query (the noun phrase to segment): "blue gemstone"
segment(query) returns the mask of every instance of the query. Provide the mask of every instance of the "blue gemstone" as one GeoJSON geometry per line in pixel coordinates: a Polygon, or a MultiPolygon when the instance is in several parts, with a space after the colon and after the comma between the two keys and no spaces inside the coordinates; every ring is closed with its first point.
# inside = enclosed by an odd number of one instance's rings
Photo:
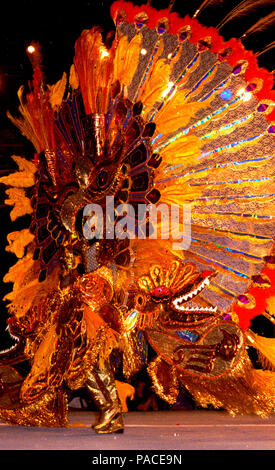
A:
{"type": "Polygon", "coordinates": [[[65,236],[65,234],[61,233],[62,234],[58,237],[57,242],[57,243],[61,244],[65,236]]]}
{"type": "Polygon", "coordinates": [[[231,90],[229,89],[228,89],[224,90],[224,91],[220,93],[220,96],[223,100],[228,101],[231,99],[233,94],[231,90]]]}
{"type": "Polygon", "coordinates": [[[187,340],[191,342],[195,342],[199,339],[199,335],[195,334],[188,330],[179,330],[175,333],[181,338],[187,340]]]}
{"type": "Polygon", "coordinates": [[[166,29],[162,27],[158,27],[158,32],[160,35],[165,33],[166,29]]]}

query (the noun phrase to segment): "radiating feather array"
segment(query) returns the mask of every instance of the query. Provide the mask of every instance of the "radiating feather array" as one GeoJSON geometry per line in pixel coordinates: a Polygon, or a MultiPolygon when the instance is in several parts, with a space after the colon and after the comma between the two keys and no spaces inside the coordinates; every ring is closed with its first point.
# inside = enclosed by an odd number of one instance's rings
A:
{"type": "MultiPolygon", "coordinates": [[[[67,79],[65,73],[57,85],[49,86],[36,66],[31,90],[23,100],[23,88],[19,90],[21,118],[11,118],[25,136],[31,140],[38,154],[44,152],[48,170],[59,203],[56,214],[67,196],[59,197],[65,188],[80,185],[85,194],[76,193],[71,200],[76,204],[92,202],[96,194],[93,185],[103,159],[111,165],[112,183],[111,194],[118,194],[120,202],[138,203],[147,202],[191,207],[191,234],[186,235],[189,247],[176,255],[196,264],[199,270],[210,267],[218,274],[198,297],[196,302],[217,306],[221,313],[230,310],[236,299],[253,285],[252,278],[265,268],[265,257],[272,253],[274,232],[274,95],[272,74],[258,66],[256,57],[235,38],[225,42],[214,27],[201,26],[195,16],[182,18],[170,9],[157,11],[148,4],[138,7],[124,1],[117,1],[110,7],[116,28],[113,44],[107,47],[98,28],[83,31],[75,46],[75,56],[68,81],[69,91],[65,98],[67,79]],[[96,131],[97,139],[102,139],[100,150],[91,137],[91,115],[104,116],[104,126],[96,131]],[[128,181],[121,187],[121,172],[126,163],[128,181]],[[96,159],[91,156],[97,147],[96,159]]],[[[53,231],[48,231],[42,248],[48,252],[42,268],[53,259],[58,262],[59,247],[52,240],[53,231]]],[[[21,215],[16,194],[20,188],[11,176],[1,181],[13,187],[9,191],[21,215]]],[[[232,12],[232,16],[240,14],[243,6],[253,8],[243,1],[238,10],[232,12]]],[[[43,216],[38,225],[41,233],[44,222],[43,216]]],[[[185,221],[180,220],[182,230],[185,221]]]]}

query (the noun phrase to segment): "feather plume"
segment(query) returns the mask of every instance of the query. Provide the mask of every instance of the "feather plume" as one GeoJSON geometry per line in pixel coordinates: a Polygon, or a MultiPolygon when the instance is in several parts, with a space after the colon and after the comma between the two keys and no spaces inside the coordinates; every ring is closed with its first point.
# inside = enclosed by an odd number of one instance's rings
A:
{"type": "Polygon", "coordinates": [[[163,149],[159,152],[162,157],[164,162],[168,164],[171,163],[175,164],[184,161],[188,160],[189,165],[196,160],[199,153],[201,144],[200,139],[193,135],[187,137],[183,136],[177,140],[173,141],[163,149]]]}
{"type": "Polygon", "coordinates": [[[243,34],[242,38],[246,37],[257,32],[262,32],[275,23],[275,11],[262,18],[252,26],[243,34]]]}
{"type": "Polygon", "coordinates": [[[256,53],[256,57],[258,57],[266,52],[267,52],[275,47],[275,41],[272,42],[265,47],[265,48],[260,51],[256,53]]]}
{"type": "Polygon", "coordinates": [[[79,86],[79,81],[75,68],[74,64],[72,64],[70,69],[69,82],[69,83],[73,90],[76,90],[79,86]]]}
{"type": "Polygon", "coordinates": [[[27,246],[33,241],[34,237],[34,235],[28,230],[30,229],[23,229],[20,231],[12,232],[8,234],[7,239],[9,243],[10,244],[6,247],[6,251],[14,253],[17,257],[18,258],[22,258],[24,255],[26,246],[27,246]]]}
{"type": "Polygon", "coordinates": [[[116,55],[116,59],[117,63],[116,66],[118,70],[117,74],[117,78],[120,79],[123,84],[127,86],[129,85],[132,79],[137,67],[141,44],[142,42],[142,35],[135,35],[128,45],[125,51],[124,60],[123,55],[124,43],[126,43],[126,39],[122,37],[120,41],[120,45],[122,46],[122,50],[118,48],[116,55]]]}
{"type": "Polygon", "coordinates": [[[183,184],[179,185],[175,184],[169,187],[163,188],[161,192],[161,203],[172,204],[182,206],[197,198],[201,196],[201,191],[197,189],[193,189],[189,184],[183,184]]]}
{"type": "Polygon", "coordinates": [[[170,10],[173,8],[175,1],[176,0],[170,0],[168,7],[170,10]]]}
{"type": "Polygon", "coordinates": [[[199,14],[202,11],[206,8],[210,6],[218,4],[223,2],[223,0],[204,0],[200,7],[197,9],[193,16],[193,18],[196,18],[199,14]]]}
{"type": "Polygon", "coordinates": [[[158,128],[158,132],[164,135],[169,135],[173,130],[175,126],[179,129],[185,126],[189,123],[190,119],[195,117],[196,112],[208,106],[208,102],[196,102],[186,103],[185,100],[186,90],[178,90],[176,94],[163,106],[163,110],[156,115],[155,122],[158,128]],[[184,106],[184,113],[181,112],[184,106]]]}
{"type": "Polygon", "coordinates": [[[35,178],[36,168],[33,163],[21,157],[13,155],[12,158],[18,165],[19,171],[14,172],[7,176],[1,177],[0,182],[10,186],[13,186],[19,188],[25,188],[32,187],[35,183],[35,178]]]}
{"type": "Polygon", "coordinates": [[[67,74],[64,72],[61,79],[56,83],[53,85],[48,85],[49,93],[49,101],[53,109],[54,109],[58,110],[62,102],[62,100],[64,96],[65,91],[67,82],[67,74]]]}
{"type": "Polygon", "coordinates": [[[227,14],[223,20],[218,24],[217,29],[218,30],[219,30],[227,23],[232,20],[241,16],[246,15],[250,12],[257,9],[258,8],[263,7],[274,4],[274,0],[243,0],[241,3],[231,10],[231,12],[227,14]]]}
{"type": "Polygon", "coordinates": [[[11,221],[15,221],[19,217],[23,216],[27,214],[32,214],[33,210],[30,199],[26,197],[24,189],[20,188],[13,187],[6,190],[6,193],[8,197],[5,201],[5,205],[14,206],[10,213],[10,217],[11,221]]]}
{"type": "Polygon", "coordinates": [[[144,100],[144,93],[147,94],[150,87],[149,83],[151,80],[154,87],[155,85],[154,80],[155,80],[157,69],[159,69],[160,73],[160,80],[162,89],[162,93],[167,86],[169,73],[167,75],[168,71],[169,65],[168,63],[166,68],[163,60],[159,61],[159,59],[163,52],[164,46],[163,39],[161,39],[158,46],[156,51],[152,54],[150,59],[151,63],[149,70],[146,70],[143,78],[145,78],[145,74],[149,73],[146,80],[142,80],[141,83],[136,92],[135,99],[138,100],[144,100]]]}
{"type": "Polygon", "coordinates": [[[266,338],[258,335],[251,330],[247,330],[246,335],[247,339],[250,345],[258,351],[259,359],[265,369],[275,370],[275,342],[274,338],[266,338]]]}
{"type": "Polygon", "coordinates": [[[159,101],[164,93],[168,86],[168,82],[170,70],[169,64],[165,63],[165,59],[159,59],[156,63],[152,71],[150,78],[147,83],[140,97],[143,102],[145,108],[149,110],[153,106],[155,102],[159,101]]]}

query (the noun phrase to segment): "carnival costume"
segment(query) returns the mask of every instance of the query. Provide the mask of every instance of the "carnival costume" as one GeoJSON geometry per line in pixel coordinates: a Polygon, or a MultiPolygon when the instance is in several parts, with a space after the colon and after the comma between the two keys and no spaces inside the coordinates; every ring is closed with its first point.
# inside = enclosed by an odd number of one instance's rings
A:
{"type": "MultiPolygon", "coordinates": [[[[34,72],[29,90],[18,89],[20,118],[8,116],[35,147],[35,156],[29,160],[16,155],[12,157],[20,169],[0,179],[8,188],[6,204],[13,206],[10,214],[12,221],[27,214],[31,217],[30,227],[9,234],[7,250],[16,254],[18,261],[5,276],[4,281],[13,283],[13,291],[7,295],[10,333],[18,339],[17,346],[0,355],[0,417],[8,423],[37,426],[68,426],[66,390],[86,386],[100,411],[99,421],[93,426],[97,433],[121,432],[123,428],[123,411],[112,363],[113,351],[122,353],[124,377],[128,381],[147,360],[146,351],[149,343],[157,355],[147,367],[156,392],[170,403],[175,403],[181,382],[200,405],[226,409],[231,413],[255,413],[266,417],[275,407],[274,340],[258,336],[250,328],[252,318],[264,314],[274,323],[275,260],[273,250],[275,227],[274,140],[275,94],[272,74],[258,65],[256,55],[245,49],[240,39],[223,40],[218,28],[202,26],[195,17],[211,2],[204,2],[195,15],[182,18],[170,8],[159,11],[149,5],[136,6],[124,1],[115,1],[110,8],[116,30],[105,37],[98,27],[83,31],[75,46],[75,54],[68,78],[65,72],[60,81],[52,86],[47,84],[43,73],[38,45],[31,58],[34,72]],[[186,213],[179,211],[178,224],[182,237],[176,237],[175,228],[165,224],[166,236],[154,237],[160,225],[151,226],[145,212],[140,218],[139,207],[147,204],[191,209],[189,233],[186,213]],[[134,208],[134,224],[123,238],[123,203],[134,208]],[[265,369],[255,369],[247,353],[247,346],[257,349],[265,369]],[[103,217],[100,231],[94,211],[86,212],[92,203],[102,208],[103,217]],[[15,365],[27,358],[31,372],[22,377],[15,365]]],[[[238,6],[248,10],[251,3],[246,0],[238,6]]],[[[236,7],[229,19],[239,14],[236,7]]]]}

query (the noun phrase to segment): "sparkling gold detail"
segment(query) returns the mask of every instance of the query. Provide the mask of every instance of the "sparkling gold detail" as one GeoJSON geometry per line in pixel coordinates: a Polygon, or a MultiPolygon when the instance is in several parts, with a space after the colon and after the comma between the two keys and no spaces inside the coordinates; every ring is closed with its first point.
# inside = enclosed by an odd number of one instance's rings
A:
{"type": "Polygon", "coordinates": [[[157,394],[164,400],[171,404],[175,403],[179,392],[178,385],[177,374],[176,369],[172,366],[169,365],[159,356],[151,362],[147,369],[150,376],[152,380],[154,389],[157,394]]]}

